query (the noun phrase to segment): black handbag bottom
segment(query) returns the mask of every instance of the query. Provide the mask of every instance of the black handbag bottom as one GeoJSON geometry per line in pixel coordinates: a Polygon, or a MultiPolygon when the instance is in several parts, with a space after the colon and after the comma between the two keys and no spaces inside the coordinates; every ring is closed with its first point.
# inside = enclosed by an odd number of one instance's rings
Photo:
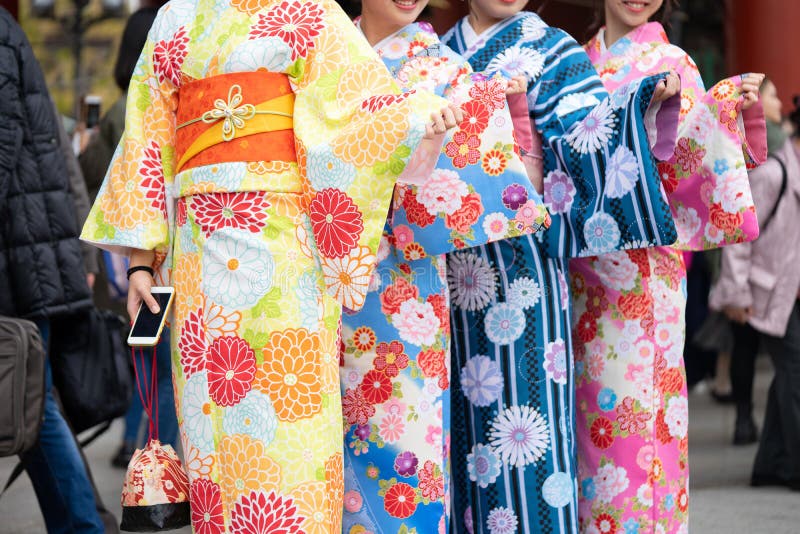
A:
{"type": "Polygon", "coordinates": [[[190,525],[190,506],[188,502],[168,504],[160,504],[148,506],[123,506],[123,510],[120,530],[131,532],[153,532],[177,529],[190,525]]]}

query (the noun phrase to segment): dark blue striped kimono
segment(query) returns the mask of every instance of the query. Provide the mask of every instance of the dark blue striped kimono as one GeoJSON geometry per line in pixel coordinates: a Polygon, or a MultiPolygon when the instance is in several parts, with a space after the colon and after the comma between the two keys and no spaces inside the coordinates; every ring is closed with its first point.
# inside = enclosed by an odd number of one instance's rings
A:
{"type": "Polygon", "coordinates": [[[566,263],[568,257],[596,255],[614,250],[669,244],[677,237],[660,185],[653,155],[674,142],[677,97],[650,109],[652,93],[661,76],[642,80],[608,95],[583,49],[563,31],[547,26],[536,14],[523,12],[492,27],[470,44],[466,19],[462,20],[442,40],[467,59],[475,70],[527,76],[530,117],[543,140],[545,168],[545,202],[552,216],[552,227],[538,237],[518,238],[448,255],[448,274],[452,305],[452,419],[453,531],[496,534],[577,532],[577,495],[574,429],[574,389],[566,263]],[[648,139],[644,123],[669,126],[658,129],[658,138],[648,139]]]}

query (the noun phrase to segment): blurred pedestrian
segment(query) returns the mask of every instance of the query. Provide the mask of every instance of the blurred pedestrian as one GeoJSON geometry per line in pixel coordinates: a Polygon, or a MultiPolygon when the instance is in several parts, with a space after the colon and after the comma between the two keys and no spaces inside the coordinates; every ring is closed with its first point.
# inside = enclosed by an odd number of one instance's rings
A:
{"type": "MultiPolygon", "coordinates": [[[[0,70],[7,80],[0,88],[0,137],[0,212],[4,213],[0,234],[0,314],[30,319],[36,323],[47,346],[52,318],[92,306],[89,285],[94,277],[83,265],[94,255],[83,256],[77,236],[80,221],[75,200],[80,197],[88,205],[81,178],[72,181],[65,155],[71,149],[56,114],[39,65],[22,30],[7,10],[0,8],[0,44],[12,52],[0,58],[0,70]]],[[[49,358],[46,363],[46,388],[44,418],[37,444],[21,455],[21,461],[33,485],[49,533],[103,533],[105,529],[99,512],[88,466],[82,456],[74,435],[59,408],[52,384],[49,358]]]]}
{"type": "Polygon", "coordinates": [[[735,343],[732,358],[731,378],[737,409],[734,443],[740,444],[757,441],[757,433],[752,414],[752,391],[756,357],[760,347],[769,354],[775,368],[775,375],[769,390],[764,426],[752,475],[752,485],[781,484],[800,490],[800,351],[800,305],[797,300],[800,287],[800,224],[800,165],[797,148],[781,129],[781,105],[774,83],[767,81],[762,88],[762,101],[767,121],[770,156],[765,164],[749,174],[762,234],[754,243],[730,247],[723,252],[720,278],[712,289],[710,302],[713,307],[724,311],[734,325],[735,343]]]}

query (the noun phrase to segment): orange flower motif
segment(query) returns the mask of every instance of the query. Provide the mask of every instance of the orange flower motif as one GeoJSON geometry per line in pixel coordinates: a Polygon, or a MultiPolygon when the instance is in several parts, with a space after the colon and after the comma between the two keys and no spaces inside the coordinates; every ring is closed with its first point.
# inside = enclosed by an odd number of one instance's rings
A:
{"type": "Polygon", "coordinates": [[[299,85],[303,87],[338,69],[343,65],[348,63],[348,55],[346,47],[343,41],[335,32],[332,27],[327,27],[322,30],[320,35],[317,39],[315,47],[310,50],[306,65],[307,71],[304,76],[299,85]]]}
{"type": "Polygon", "coordinates": [[[364,114],[352,117],[354,118],[331,143],[334,155],[346,162],[350,163],[359,168],[371,167],[380,162],[387,162],[403,141],[409,128],[407,118],[411,112],[405,100],[403,103],[385,107],[370,115],[364,114]]]}
{"type": "Polygon", "coordinates": [[[220,443],[219,455],[220,483],[224,500],[229,510],[233,508],[236,501],[240,496],[248,494],[252,491],[265,491],[278,490],[282,479],[280,466],[266,454],[263,442],[254,439],[247,435],[237,434],[224,436],[220,443]]]}
{"type": "Polygon", "coordinates": [[[291,494],[297,507],[298,515],[305,518],[301,527],[306,534],[329,534],[331,531],[328,523],[328,519],[331,514],[329,501],[325,482],[308,482],[298,486],[291,490],[291,494]]]}
{"type": "Polygon", "coordinates": [[[322,258],[321,261],[325,282],[329,292],[346,307],[352,310],[358,310],[363,306],[376,258],[367,247],[360,247],[351,251],[349,255],[342,258],[322,258]]]}
{"type": "Polygon", "coordinates": [[[343,455],[340,453],[335,453],[326,461],[325,468],[326,490],[330,500],[329,517],[331,525],[331,532],[340,532],[341,528],[341,510],[343,506],[344,485],[343,476],[343,455]]]}
{"type": "Polygon", "coordinates": [[[730,80],[726,79],[719,82],[713,87],[711,92],[713,97],[718,101],[726,100],[732,98],[736,93],[737,89],[734,83],[730,80]]]}
{"type": "Polygon", "coordinates": [[[320,373],[321,391],[324,393],[333,393],[339,391],[339,350],[340,350],[338,333],[329,329],[321,329],[318,333],[320,340],[320,346],[319,350],[320,358],[320,373]]]}
{"type": "Polygon", "coordinates": [[[405,260],[409,261],[421,259],[427,256],[424,249],[420,244],[416,242],[411,242],[403,251],[405,260]]]}
{"type": "Polygon", "coordinates": [[[273,332],[270,337],[270,342],[263,350],[264,359],[256,374],[254,386],[269,396],[273,402],[277,417],[281,421],[291,422],[310,417],[320,411],[322,401],[320,375],[321,367],[319,361],[308,356],[318,354],[320,347],[320,339],[318,334],[301,328],[273,332]]]}
{"type": "Polygon", "coordinates": [[[174,135],[175,127],[175,120],[173,115],[162,105],[153,105],[148,107],[143,116],[143,127],[144,139],[155,142],[160,145],[168,143],[174,135]]]}
{"type": "Polygon", "coordinates": [[[281,161],[257,161],[255,162],[248,162],[247,167],[248,171],[261,176],[272,173],[277,173],[289,171],[292,167],[292,163],[281,161]]]}
{"type": "Polygon", "coordinates": [[[231,5],[239,11],[251,16],[263,9],[275,3],[278,0],[231,0],[231,5]]]}
{"type": "Polygon", "coordinates": [[[237,334],[242,317],[241,312],[237,311],[232,312],[226,315],[222,306],[209,301],[209,305],[205,310],[205,323],[206,331],[210,339],[237,334]]]}
{"type": "Polygon", "coordinates": [[[492,149],[485,154],[481,162],[482,168],[484,172],[492,176],[496,176],[502,173],[508,165],[508,158],[504,152],[494,149],[492,149]]]}
{"type": "Polygon", "coordinates": [[[182,255],[178,258],[173,271],[173,284],[175,288],[176,319],[178,324],[182,324],[188,316],[190,312],[203,307],[204,300],[200,285],[202,277],[202,268],[199,255],[190,253],[182,255]]]}
{"type": "Polygon", "coordinates": [[[358,109],[363,101],[377,94],[389,94],[397,92],[384,67],[376,61],[352,65],[343,72],[339,80],[336,93],[337,104],[341,109],[348,110],[358,109]]]}
{"type": "Polygon", "coordinates": [[[695,99],[687,94],[683,94],[681,98],[681,104],[679,114],[681,118],[685,117],[694,107],[695,103],[695,99]]]}
{"type": "Polygon", "coordinates": [[[186,458],[185,464],[190,480],[194,480],[199,478],[210,477],[214,464],[215,456],[212,454],[204,457],[200,455],[200,451],[196,447],[190,446],[186,458]]]}
{"type": "Polygon", "coordinates": [[[376,336],[373,329],[365,326],[361,326],[354,331],[352,339],[355,347],[360,351],[365,352],[370,350],[375,346],[376,336]]]}
{"type": "Polygon", "coordinates": [[[140,183],[141,177],[138,172],[143,153],[143,147],[133,140],[126,139],[121,156],[115,159],[109,172],[111,178],[107,183],[101,202],[104,218],[107,223],[124,230],[129,230],[141,225],[147,224],[163,215],[153,209],[140,183]]]}

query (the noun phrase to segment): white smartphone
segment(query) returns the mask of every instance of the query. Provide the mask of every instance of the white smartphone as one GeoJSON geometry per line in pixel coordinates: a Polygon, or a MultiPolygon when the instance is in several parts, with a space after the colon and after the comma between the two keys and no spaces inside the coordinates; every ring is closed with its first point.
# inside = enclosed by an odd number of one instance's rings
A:
{"type": "Polygon", "coordinates": [[[141,305],[135,319],[128,338],[128,344],[131,346],[141,346],[150,347],[154,346],[158,343],[165,324],[167,315],[171,306],[174,295],[174,287],[151,287],[151,294],[159,304],[160,310],[158,314],[153,314],[147,306],[141,305]]]}

